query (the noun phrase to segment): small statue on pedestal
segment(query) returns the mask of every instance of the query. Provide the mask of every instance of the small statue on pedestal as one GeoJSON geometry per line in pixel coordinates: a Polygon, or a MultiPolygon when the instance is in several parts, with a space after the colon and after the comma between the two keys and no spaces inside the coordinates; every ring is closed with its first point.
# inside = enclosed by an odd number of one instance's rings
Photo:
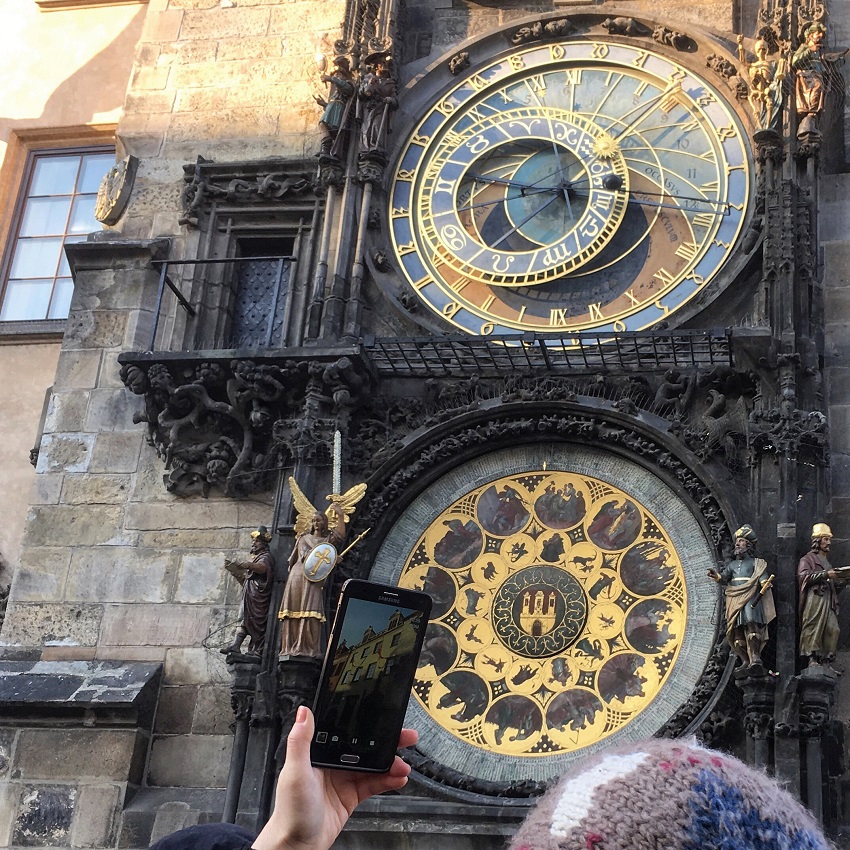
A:
{"type": "Polygon", "coordinates": [[[754,557],[757,537],[751,525],[744,525],[734,533],[734,558],[720,574],[712,568],[707,571],[708,576],[725,587],[726,636],[730,646],[745,668],[759,667],[762,663],[761,654],[768,640],[768,625],[776,616],[772,587],[774,577],[766,575],[767,563],[764,559],[754,557]]]}
{"type": "Polygon", "coordinates": [[[355,90],[355,80],[350,68],[350,60],[345,56],[336,56],[333,61],[334,69],[331,74],[322,74],[321,80],[329,85],[329,92],[327,101],[316,96],[317,101],[324,109],[318,124],[322,135],[321,150],[321,158],[340,159],[340,132],[344,130],[348,122],[353,97],[355,90]]]}
{"type": "Polygon", "coordinates": [[[737,40],[739,60],[746,66],[750,82],[749,102],[757,118],[759,130],[778,131],[782,114],[783,94],[783,83],[786,72],[786,58],[781,53],[778,61],[767,60],[768,44],[764,39],[756,39],[753,48],[757,58],[756,62],[748,63],[743,46],[743,36],[739,35],[737,40]]]}
{"type": "Polygon", "coordinates": [[[297,656],[321,658],[323,654],[321,628],[326,619],[323,589],[327,579],[341,555],[337,549],[345,541],[347,520],[365,492],[366,484],[357,484],[342,495],[334,494],[326,498],[332,503],[324,513],[315,509],[291,476],[289,482],[297,515],[294,528],[296,539],[289,561],[290,568],[278,617],[282,621],[281,656],[297,656]]]}
{"type": "Polygon", "coordinates": [[[797,571],[800,594],[800,655],[808,660],[809,666],[827,665],[834,660],[839,638],[838,604],[838,593],[850,580],[850,567],[833,568],[827,557],[831,546],[832,534],[829,526],[824,523],[816,523],[812,530],[810,551],[800,559],[797,571]]]}
{"type": "Polygon", "coordinates": [[[822,23],[816,22],[809,25],[803,33],[804,43],[799,46],[792,57],[791,64],[796,73],[795,99],[797,112],[801,119],[798,126],[798,138],[818,132],[818,123],[824,107],[832,74],[838,76],[833,67],[843,62],[846,50],[839,54],[828,54],[823,51],[826,32],[826,28],[822,23]]]}
{"type": "Polygon", "coordinates": [[[249,654],[259,656],[262,652],[266,631],[275,562],[269,550],[271,534],[265,526],[261,526],[251,533],[253,540],[250,553],[253,557],[251,561],[242,562],[225,559],[224,566],[242,585],[241,621],[231,645],[220,650],[222,654],[239,653],[246,636],[251,638],[249,654]]]}
{"type": "Polygon", "coordinates": [[[385,53],[379,52],[366,56],[365,63],[369,70],[361,79],[358,93],[361,124],[361,156],[383,159],[385,155],[386,136],[390,129],[390,113],[398,108],[395,82],[389,72],[390,57],[385,53]]]}

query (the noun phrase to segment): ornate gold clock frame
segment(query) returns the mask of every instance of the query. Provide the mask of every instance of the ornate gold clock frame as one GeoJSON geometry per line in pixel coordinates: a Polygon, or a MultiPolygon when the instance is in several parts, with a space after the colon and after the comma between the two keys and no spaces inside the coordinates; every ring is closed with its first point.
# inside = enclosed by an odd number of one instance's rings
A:
{"type": "Polygon", "coordinates": [[[714,282],[736,249],[746,224],[753,183],[753,168],[742,121],[717,86],[687,65],[687,53],[666,52],[651,40],[606,36],[559,37],[516,46],[475,65],[424,108],[398,151],[387,196],[387,216],[395,276],[442,326],[473,335],[496,336],[525,332],[634,331],[666,322],[714,282]]]}
{"type": "Polygon", "coordinates": [[[428,591],[436,602],[418,671],[409,718],[424,733],[421,748],[441,763],[492,782],[523,778],[543,781],[559,774],[568,761],[621,738],[652,734],[676,711],[696,684],[714,645],[715,590],[704,578],[715,557],[701,527],[680,497],[643,466],[603,450],[566,444],[520,446],[486,454],[454,469],[422,492],[392,529],[378,552],[371,578],[428,591]]]}

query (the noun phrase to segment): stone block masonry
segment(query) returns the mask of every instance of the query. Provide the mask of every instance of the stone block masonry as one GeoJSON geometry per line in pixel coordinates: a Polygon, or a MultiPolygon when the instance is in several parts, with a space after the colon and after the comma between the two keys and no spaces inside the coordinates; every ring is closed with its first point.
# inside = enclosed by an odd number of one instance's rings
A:
{"type": "Polygon", "coordinates": [[[99,848],[114,846],[127,792],[142,783],[161,674],[161,665],[84,662],[0,662],[0,842],[1,846],[99,848]]]}

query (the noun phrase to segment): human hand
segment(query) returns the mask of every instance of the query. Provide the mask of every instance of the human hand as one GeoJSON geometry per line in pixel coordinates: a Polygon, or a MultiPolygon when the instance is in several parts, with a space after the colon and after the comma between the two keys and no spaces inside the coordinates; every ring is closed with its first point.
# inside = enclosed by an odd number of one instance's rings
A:
{"type": "MultiPolygon", "coordinates": [[[[373,795],[392,790],[398,790],[406,784],[410,768],[398,755],[388,773],[381,774],[362,773],[313,767],[310,762],[310,744],[313,736],[314,722],[312,713],[305,705],[298,708],[295,723],[288,737],[286,759],[278,780],[274,810],[269,820],[252,846],[257,850],[328,850],[339,834],[355,807],[373,795]]],[[[413,729],[403,729],[399,741],[399,747],[412,746],[419,736],[413,729]]]]}

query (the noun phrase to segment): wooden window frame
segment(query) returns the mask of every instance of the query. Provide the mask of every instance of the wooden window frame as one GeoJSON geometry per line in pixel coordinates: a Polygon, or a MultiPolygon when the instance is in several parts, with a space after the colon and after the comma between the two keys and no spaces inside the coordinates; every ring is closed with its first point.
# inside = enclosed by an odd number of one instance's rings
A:
{"type": "MultiPolygon", "coordinates": [[[[105,152],[116,148],[115,125],[65,127],[15,132],[11,135],[0,173],[0,305],[4,297],[13,255],[30,186],[36,158],[41,155],[70,153],[105,152]]],[[[61,336],[67,319],[42,319],[0,322],[0,336],[29,337],[39,340],[44,338],[61,336]]]]}
{"type": "Polygon", "coordinates": [[[147,4],[150,0],[34,0],[41,11],[58,11],[125,5],[140,5],[147,4]]]}

